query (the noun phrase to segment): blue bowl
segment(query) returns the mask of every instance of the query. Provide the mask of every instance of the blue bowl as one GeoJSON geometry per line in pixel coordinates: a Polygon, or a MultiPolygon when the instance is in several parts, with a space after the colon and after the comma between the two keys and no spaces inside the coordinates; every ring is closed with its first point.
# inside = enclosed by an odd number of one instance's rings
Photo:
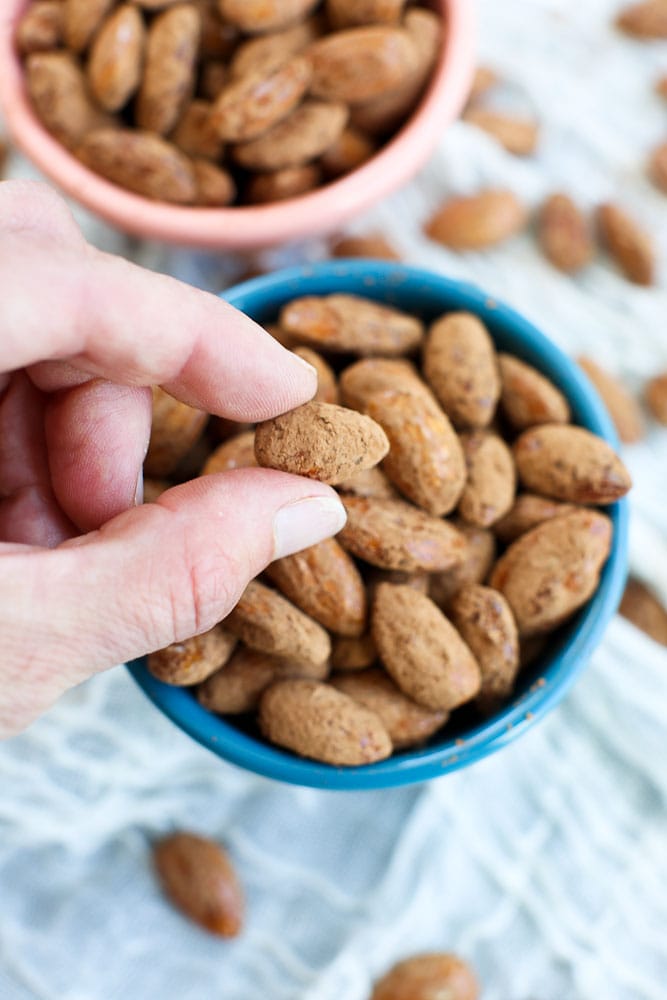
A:
{"type": "MultiPolygon", "coordinates": [[[[553,638],[537,664],[521,673],[512,701],[486,721],[461,713],[462,721],[422,747],[397,754],[380,763],[345,769],[302,759],[263,742],[258,736],[204,710],[188,689],[169,686],[151,677],[144,657],[128,664],[132,675],[150,699],[181,729],[225,760],[246,769],[294,785],[353,790],[386,788],[424,781],[476,762],[523,734],[559,702],[589,660],[620,600],[627,570],[628,505],[624,499],[607,509],[615,527],[612,548],[595,595],[570,623],[553,638]]],[[[282,304],[297,296],[338,292],[354,293],[385,302],[429,321],[447,311],[465,310],[474,313],[485,323],[499,349],[516,355],[544,373],[561,389],[570,402],[574,420],[617,447],[614,428],[596,393],[575,364],[526,319],[473,286],[413,267],[379,261],[353,260],[292,268],[247,281],[224,293],[227,301],[261,323],[273,322],[282,304]]]]}

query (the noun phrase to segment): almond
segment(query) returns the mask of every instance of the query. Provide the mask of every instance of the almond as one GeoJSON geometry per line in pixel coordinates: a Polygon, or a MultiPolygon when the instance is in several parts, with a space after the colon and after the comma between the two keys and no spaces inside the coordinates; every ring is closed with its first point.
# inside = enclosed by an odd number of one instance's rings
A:
{"type": "Polygon", "coordinates": [[[225,63],[221,60],[209,59],[202,64],[199,76],[199,96],[208,101],[212,102],[216,100],[223,88],[228,83],[229,75],[228,69],[225,63]]]}
{"type": "Polygon", "coordinates": [[[571,426],[545,425],[525,431],[514,444],[514,455],[519,477],[527,489],[546,496],[575,503],[592,504],[611,504],[626,494],[631,486],[631,478],[623,463],[605,441],[584,428],[571,426]]]}
{"type": "Polygon", "coordinates": [[[616,205],[608,203],[600,206],[597,213],[597,218],[600,237],[610,254],[628,279],[636,284],[648,286],[653,284],[655,267],[655,252],[652,241],[648,235],[626,212],[616,205]]]}
{"type": "Polygon", "coordinates": [[[423,327],[419,320],[396,309],[352,295],[340,293],[326,296],[307,296],[294,299],[283,308],[280,315],[280,326],[297,339],[327,351],[340,352],[351,351],[358,354],[398,355],[410,351],[419,345],[423,332],[423,327]]]}
{"type": "Polygon", "coordinates": [[[424,374],[444,410],[457,428],[480,428],[488,426],[494,415],[501,389],[500,378],[493,342],[483,324],[472,314],[460,312],[444,315],[434,322],[429,329],[424,348],[424,374]]]}
{"type": "MultiPolygon", "coordinates": [[[[205,59],[222,59],[227,60],[232,54],[239,39],[237,29],[223,21],[218,10],[216,0],[194,0],[194,4],[199,13],[201,25],[200,54],[205,59]]],[[[173,3],[179,0],[172,0],[173,3]]]]}
{"type": "Polygon", "coordinates": [[[275,683],[263,694],[260,705],[259,723],[263,733],[268,739],[301,755],[337,766],[358,766],[387,758],[392,752],[391,740],[379,717],[342,692],[326,684],[304,679],[293,679],[275,683]]]}
{"type": "Polygon", "coordinates": [[[662,0],[645,0],[624,8],[617,17],[616,24],[625,33],[635,37],[644,39],[667,38],[667,4],[662,0]]]}
{"type": "Polygon", "coordinates": [[[578,358],[578,363],[592,383],[599,394],[613,421],[621,441],[631,443],[641,440],[644,436],[644,428],[642,415],[638,404],[621,383],[610,375],[588,357],[583,356],[578,358]]]}
{"type": "Polygon", "coordinates": [[[341,544],[354,555],[375,566],[388,569],[434,572],[450,569],[464,560],[466,550],[465,537],[448,522],[428,514],[400,500],[343,496],[342,500],[348,515],[347,523],[337,537],[341,544]]]}
{"type": "Polygon", "coordinates": [[[358,103],[382,96],[396,88],[416,67],[418,59],[415,46],[409,34],[401,28],[382,25],[370,25],[335,32],[311,44],[306,52],[313,66],[312,94],[323,99],[348,103],[358,103]]]}
{"type": "Polygon", "coordinates": [[[306,100],[282,120],[256,138],[237,144],[233,147],[233,157],[240,166],[254,170],[267,171],[302,165],[317,158],[337,140],[347,123],[349,113],[345,104],[311,100],[306,100]]]}
{"type": "Polygon", "coordinates": [[[150,503],[154,502],[165,492],[170,489],[172,484],[167,480],[148,477],[144,477],[143,482],[143,503],[150,503]]]}
{"type": "Polygon", "coordinates": [[[292,660],[295,664],[318,667],[328,661],[331,646],[329,637],[325,630],[280,594],[256,581],[251,581],[234,609],[225,620],[225,627],[252,649],[292,660]]]}
{"type": "Polygon", "coordinates": [[[318,0],[218,0],[218,7],[223,19],[243,32],[250,34],[280,30],[304,18],[317,6],[318,0]]]}
{"type": "Polygon", "coordinates": [[[194,159],[192,163],[197,191],[195,201],[197,205],[214,207],[230,205],[234,201],[236,194],[236,187],[233,177],[229,172],[206,159],[194,159]]]}
{"type": "Polygon", "coordinates": [[[521,635],[526,636],[548,632],[564,622],[591,597],[598,585],[600,571],[606,560],[611,547],[612,525],[608,518],[593,510],[577,510],[542,523],[517,539],[498,561],[490,577],[489,584],[504,595],[513,612],[521,635]]]}
{"type": "Polygon", "coordinates": [[[452,598],[466,585],[484,582],[494,562],[496,554],[496,544],[494,536],[491,531],[468,524],[460,519],[455,519],[452,523],[465,539],[467,546],[463,560],[457,565],[443,572],[431,573],[428,594],[440,608],[446,611],[452,598]]]}
{"type": "Polygon", "coordinates": [[[375,467],[355,474],[351,477],[341,482],[338,486],[339,493],[347,493],[361,497],[374,497],[386,499],[397,499],[397,493],[383,472],[379,468],[375,467]]]}
{"type": "Polygon", "coordinates": [[[667,425],[667,372],[656,376],[647,383],[644,391],[646,402],[655,420],[664,425],[667,425]]]}
{"type": "Polygon", "coordinates": [[[332,655],[331,659],[332,667],[337,670],[352,671],[363,669],[374,664],[377,658],[377,652],[371,635],[368,633],[359,637],[334,637],[332,647],[332,655]]]}
{"type": "Polygon", "coordinates": [[[52,50],[58,48],[63,38],[64,28],[64,12],[65,4],[57,0],[38,0],[25,10],[16,27],[15,41],[19,52],[24,55],[34,52],[52,50]]]}
{"type": "Polygon", "coordinates": [[[619,613],[661,645],[667,646],[667,609],[652,591],[640,581],[631,577],[626,586],[619,609],[619,613]]]}
{"type": "Polygon", "coordinates": [[[451,198],[438,209],[428,222],[425,229],[427,236],[449,248],[462,251],[484,249],[507,240],[523,229],[527,221],[527,212],[513,193],[506,190],[488,190],[472,196],[451,198]]]}
{"type": "Polygon", "coordinates": [[[419,705],[403,693],[383,670],[377,668],[356,672],[352,672],[334,676],[331,681],[332,685],[378,716],[382,722],[391,739],[394,750],[407,748],[423,743],[447,722],[448,712],[430,709],[419,705]]]}
{"type": "Polygon", "coordinates": [[[656,82],[655,87],[655,91],[657,94],[659,96],[667,99],[667,74],[663,74],[656,82]]]}
{"type": "Polygon", "coordinates": [[[553,500],[530,493],[523,493],[518,496],[507,514],[493,525],[493,532],[502,543],[508,544],[529,530],[545,521],[572,511],[574,507],[570,504],[553,500]]]}
{"type": "Polygon", "coordinates": [[[471,650],[480,668],[482,679],[480,691],[476,699],[479,707],[486,713],[493,711],[511,694],[519,667],[519,643],[517,627],[509,604],[499,592],[489,587],[477,585],[469,585],[462,588],[452,600],[450,608],[451,620],[471,650]]]}
{"type": "Polygon", "coordinates": [[[385,584],[380,585],[376,592],[371,615],[372,634],[383,664],[400,689],[419,704],[432,709],[447,712],[470,700],[478,694],[481,681],[480,669],[470,650],[454,627],[430,598],[407,586],[385,584]]]}
{"type": "Polygon", "coordinates": [[[538,238],[543,253],[556,268],[568,274],[575,273],[590,263],[595,253],[591,234],[584,215],[571,198],[564,194],[556,193],[547,198],[542,207],[538,222],[538,238]]]}
{"type": "Polygon", "coordinates": [[[196,179],[191,162],[174,146],[153,133],[135,130],[101,128],[89,132],[77,148],[77,155],[89,167],[109,180],[136,193],[152,199],[187,204],[195,201],[197,193],[196,179]]]}
{"type": "Polygon", "coordinates": [[[154,386],[152,391],[153,397],[152,424],[149,446],[144,465],[144,472],[150,476],[168,476],[200,437],[208,419],[207,414],[176,399],[159,387],[154,386]]]}
{"type": "Polygon", "coordinates": [[[67,47],[74,53],[80,53],[86,48],[109,11],[114,4],[115,0],[65,0],[60,4],[64,9],[64,36],[67,47]]]}
{"type": "Polygon", "coordinates": [[[255,432],[251,430],[234,436],[225,441],[210,454],[200,474],[205,475],[224,472],[234,469],[256,467],[257,464],[254,449],[255,432]]]}
{"type": "Polygon", "coordinates": [[[190,3],[179,3],[160,14],[152,22],[147,36],[145,64],[143,78],[136,102],[135,119],[139,128],[166,134],[175,126],[186,104],[194,92],[195,76],[195,61],[197,57],[201,28],[201,23],[198,9],[190,3]]]}
{"type": "Polygon", "coordinates": [[[295,198],[316,188],[321,183],[321,172],[318,166],[314,164],[305,164],[300,166],[293,166],[265,173],[257,173],[249,179],[245,189],[247,201],[251,204],[261,204],[295,198]]]}
{"type": "Polygon", "coordinates": [[[351,410],[331,404],[311,402],[257,426],[255,440],[255,452],[259,465],[317,479],[330,484],[341,482],[357,471],[377,465],[389,449],[389,443],[383,429],[370,418],[351,410]]]}
{"type": "Polygon", "coordinates": [[[146,33],[141,15],[132,4],[122,4],[109,15],[99,29],[93,41],[87,66],[87,75],[91,91],[99,104],[108,111],[118,111],[124,106],[136,90],[140,83],[146,33]]]}
{"type": "Polygon", "coordinates": [[[501,391],[500,404],[504,416],[515,430],[521,430],[534,426],[547,423],[567,423],[570,419],[570,407],[564,395],[551,381],[530,365],[512,355],[501,353],[497,357],[501,378],[501,391]]]}
{"type": "Polygon", "coordinates": [[[475,106],[465,110],[462,116],[463,120],[487,133],[509,152],[515,155],[522,156],[532,154],[536,149],[539,136],[539,126],[533,121],[475,106]]]}
{"type": "Polygon", "coordinates": [[[339,382],[342,401],[345,405],[363,411],[371,398],[379,392],[393,390],[425,396],[434,404],[436,400],[426,385],[421,379],[412,363],[404,359],[369,357],[357,362],[344,369],[340,376],[339,382]]]}
{"type": "Polygon", "coordinates": [[[257,72],[268,75],[300,52],[319,35],[320,23],[316,16],[307,20],[298,22],[283,30],[249,38],[241,43],[235,50],[229,66],[232,76],[241,77],[257,72]]]}
{"type": "Polygon", "coordinates": [[[499,78],[497,74],[494,70],[487,66],[480,65],[476,67],[468,97],[469,104],[476,101],[490,90],[497,86],[499,82],[499,78]]]}
{"type": "Polygon", "coordinates": [[[46,128],[67,148],[75,148],[87,131],[109,123],[109,119],[94,104],[88,93],[84,75],[77,62],[68,52],[35,52],[28,56],[26,64],[26,84],[28,93],[38,116],[46,128]]]}
{"type": "Polygon", "coordinates": [[[158,679],[168,684],[178,686],[189,686],[199,683],[224,666],[229,659],[236,644],[236,638],[218,625],[209,631],[184,641],[175,643],[165,648],[152,653],[148,656],[148,670],[158,679]]]}
{"type": "Polygon", "coordinates": [[[254,711],[258,706],[263,693],[273,681],[292,677],[308,677],[318,680],[324,680],[328,673],[328,664],[312,665],[297,664],[289,660],[240,646],[224,666],[205,680],[197,689],[197,699],[204,708],[215,713],[236,715],[254,711]]]}
{"type": "Polygon", "coordinates": [[[479,987],[472,971],[468,965],[455,955],[443,953],[428,953],[411,957],[396,964],[376,983],[370,1000],[439,1000],[479,1000],[479,987]]]}
{"type": "MultiPolygon", "coordinates": [[[[323,152],[320,160],[320,164],[328,178],[335,178],[347,174],[369,160],[377,150],[377,144],[371,137],[350,126],[343,130],[334,143],[323,152]]],[[[355,256],[371,256],[374,254],[351,254],[355,256]]]]}
{"type": "Polygon", "coordinates": [[[283,119],[299,104],[309,85],[312,71],[309,61],[301,56],[295,56],[284,62],[268,74],[263,68],[231,80],[218,96],[212,109],[211,124],[221,139],[227,142],[239,142],[253,139],[283,119]]]}
{"type": "Polygon", "coordinates": [[[501,518],[512,506],[516,489],[516,475],[512,453],[503,440],[496,434],[479,431],[462,435],[461,440],[467,471],[467,478],[459,501],[458,512],[464,520],[479,527],[488,527],[501,518]]]}
{"type": "MultiPolygon", "coordinates": [[[[320,354],[307,347],[295,347],[294,353],[315,368],[318,378],[318,388],[313,400],[338,405],[338,388],[335,374],[333,370],[320,354]]],[[[362,475],[366,472],[371,473],[373,469],[363,471],[354,475],[362,475]]]]}
{"type": "Polygon", "coordinates": [[[326,7],[328,17],[335,28],[340,28],[377,23],[386,23],[393,24],[399,22],[407,0],[327,0],[326,7]]]}
{"type": "Polygon", "coordinates": [[[661,143],[652,153],[649,162],[649,175],[656,187],[664,193],[667,193],[667,143],[661,143]]]}
{"type": "Polygon", "coordinates": [[[186,154],[192,157],[210,159],[217,162],[222,159],[224,145],[211,124],[211,102],[197,99],[190,102],[186,107],[176,127],[170,137],[170,141],[186,154]]]}
{"type": "Polygon", "coordinates": [[[235,871],[227,854],[219,845],[208,839],[190,833],[180,832],[164,838],[153,846],[153,860],[164,891],[173,903],[190,919],[214,934],[226,937],[233,937],[239,934],[244,920],[244,902],[243,893],[235,871]]]}
{"type": "Polygon", "coordinates": [[[285,596],[311,617],[336,634],[358,637],[363,633],[366,622],[366,595],[363,580],[353,560],[334,538],[330,538],[299,552],[273,562],[266,568],[266,575],[285,596]]]}
{"type": "Polygon", "coordinates": [[[368,234],[364,236],[354,236],[344,237],[336,241],[332,248],[332,256],[341,258],[356,257],[399,261],[400,256],[391,244],[380,234],[368,234]]]}

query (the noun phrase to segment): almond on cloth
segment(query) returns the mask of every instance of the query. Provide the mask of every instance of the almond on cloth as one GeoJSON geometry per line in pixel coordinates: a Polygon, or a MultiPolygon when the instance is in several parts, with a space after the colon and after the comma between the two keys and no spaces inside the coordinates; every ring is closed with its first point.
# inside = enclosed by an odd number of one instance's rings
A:
{"type": "Polygon", "coordinates": [[[667,141],[655,148],[650,157],[648,167],[649,177],[658,189],[667,194],[667,141]]]}
{"type": "Polygon", "coordinates": [[[406,696],[396,685],[384,670],[377,668],[358,672],[350,672],[333,676],[330,683],[338,690],[343,692],[378,716],[381,720],[391,739],[394,750],[402,749],[423,743],[446,723],[448,716],[447,712],[425,708],[406,696]]]}
{"type": "Polygon", "coordinates": [[[477,1000],[480,995],[477,980],[470,966],[456,955],[445,953],[425,953],[405,959],[397,963],[376,983],[370,1000],[477,1000]]]}
{"type": "Polygon", "coordinates": [[[531,155],[537,147],[539,135],[539,127],[536,122],[526,119],[483,108],[475,105],[464,110],[462,117],[464,121],[475,126],[488,134],[510,153],[519,156],[531,155]]]}
{"type": "Polygon", "coordinates": [[[620,459],[605,441],[584,428],[573,426],[543,425],[525,431],[515,442],[513,451],[520,480],[528,490],[550,497],[575,503],[603,505],[613,503],[628,492],[632,484],[630,475],[620,459]]]}
{"type": "Polygon", "coordinates": [[[505,516],[493,524],[493,532],[502,543],[508,544],[532,528],[545,521],[569,512],[575,509],[573,505],[526,492],[518,495],[513,505],[505,516]]]}
{"type": "Polygon", "coordinates": [[[469,105],[476,101],[490,90],[497,86],[500,81],[496,72],[488,66],[480,65],[476,67],[468,97],[468,103],[469,105]]]}
{"type": "Polygon", "coordinates": [[[293,410],[258,425],[255,434],[255,453],[259,465],[313,478],[331,484],[339,483],[359,471],[375,466],[389,451],[389,443],[383,429],[369,417],[337,405],[318,402],[309,402],[293,410]]]}
{"type": "Polygon", "coordinates": [[[635,3],[623,8],[617,17],[616,22],[617,26],[627,34],[642,39],[652,39],[667,38],[667,5],[664,0],[643,0],[643,2],[635,3]]]}
{"type": "Polygon", "coordinates": [[[655,251],[651,237],[622,209],[611,202],[599,206],[597,213],[597,221],[600,238],[610,254],[628,280],[638,285],[649,286],[654,283],[655,259],[655,251]]]}
{"type": "Polygon", "coordinates": [[[467,471],[467,478],[459,500],[458,513],[467,522],[483,528],[491,526],[511,508],[516,493],[516,473],[512,453],[507,445],[498,435],[482,430],[461,435],[461,440],[467,471]]]}
{"type": "Polygon", "coordinates": [[[305,679],[292,679],[277,682],[270,686],[261,697],[259,716],[260,728],[267,739],[300,755],[337,766],[358,766],[387,758],[392,752],[391,740],[378,715],[367,709],[347,695],[327,684],[305,679]]]}
{"type": "Polygon", "coordinates": [[[658,598],[647,586],[637,579],[631,577],[627,583],[619,609],[619,613],[661,645],[667,646],[667,609],[658,598]]]}
{"type": "Polygon", "coordinates": [[[398,355],[411,351],[420,344],[423,334],[423,325],[419,320],[396,309],[351,294],[339,293],[326,296],[305,296],[293,300],[282,309],[279,322],[281,327],[296,339],[323,350],[334,352],[352,352],[358,354],[398,355]]]}
{"type": "Polygon", "coordinates": [[[522,230],[527,222],[527,211],[512,192],[507,190],[487,190],[475,195],[455,197],[445,201],[426,224],[425,232],[428,237],[454,250],[464,251],[485,249],[505,241],[522,230]]]}
{"type": "Polygon", "coordinates": [[[410,572],[434,572],[448,570],[462,562],[465,557],[467,545],[464,535],[450,523],[438,517],[434,517],[404,501],[342,495],[341,499],[348,515],[347,522],[337,537],[338,541],[356,557],[380,568],[410,572]]]}
{"type": "Polygon", "coordinates": [[[571,419],[570,407],[563,393],[544,375],[527,363],[510,354],[500,353],[498,359],[501,381],[500,407],[504,416],[515,430],[523,430],[540,424],[553,423],[566,424],[571,419]]]}
{"type": "Polygon", "coordinates": [[[478,706],[486,713],[494,710],[511,694],[519,667],[519,642],[517,626],[510,607],[501,593],[489,587],[473,584],[462,588],[452,600],[450,608],[451,620],[471,650],[480,668],[482,679],[480,691],[476,699],[478,706]]]}
{"type": "Polygon", "coordinates": [[[655,87],[655,91],[659,96],[667,99],[667,74],[663,74],[656,82],[655,87]]]}
{"type": "Polygon", "coordinates": [[[600,571],[610,551],[612,535],[612,525],[608,518],[596,511],[581,509],[542,523],[513,542],[497,562],[490,576],[489,585],[503,594],[513,611],[520,635],[529,636],[548,632],[564,622],[591,597],[598,585],[600,571]]]}
{"type": "Polygon", "coordinates": [[[158,841],[153,847],[153,860],[159,878],[166,895],[183,914],[212,933],[225,937],[236,937],[242,929],[245,908],[243,892],[237,874],[227,853],[214,841],[191,833],[177,832],[158,841]]]}
{"type": "Polygon", "coordinates": [[[634,443],[644,438],[644,425],[641,411],[637,402],[619,381],[613,377],[590,358],[582,356],[577,359],[578,363],[592,383],[599,394],[612,419],[621,441],[627,443],[634,443]]]}
{"type": "Polygon", "coordinates": [[[444,410],[457,428],[485,428],[493,419],[501,388],[500,376],[493,343],[486,329],[477,317],[469,313],[459,312],[443,315],[430,326],[424,346],[423,357],[424,375],[444,410]]]}
{"type": "Polygon", "coordinates": [[[645,400],[654,419],[662,425],[667,425],[667,372],[656,376],[648,381],[645,387],[644,392],[645,400]]]}
{"type": "Polygon", "coordinates": [[[197,700],[204,708],[215,713],[236,715],[254,711],[258,706],[263,692],[274,681],[291,677],[307,677],[317,680],[325,680],[329,671],[328,664],[299,664],[287,658],[278,657],[239,645],[225,665],[206,679],[198,687],[196,693],[197,700]]]}
{"type": "Polygon", "coordinates": [[[382,234],[368,234],[364,236],[350,236],[339,239],[332,247],[332,257],[359,257],[399,261],[401,257],[382,234]]]}
{"type": "Polygon", "coordinates": [[[594,246],[589,226],[583,213],[572,199],[567,194],[557,193],[548,197],[543,204],[538,219],[538,240],[545,257],[557,268],[567,274],[574,274],[590,263],[594,255],[594,246]]]}
{"type": "Polygon", "coordinates": [[[170,475],[178,463],[190,450],[200,437],[208,420],[207,414],[176,399],[158,386],[152,388],[152,421],[149,445],[144,464],[144,470],[147,475],[160,477],[170,475]]]}
{"type": "Polygon", "coordinates": [[[408,586],[383,583],[377,588],[371,615],[371,630],[381,661],[392,678],[401,690],[418,703],[428,708],[447,712],[470,700],[479,693],[481,681],[480,669],[471,651],[454,627],[431,599],[408,586]]]}
{"type": "Polygon", "coordinates": [[[77,148],[76,153],[83,163],[115,184],[152,199],[184,204],[194,203],[197,195],[197,184],[192,163],[177,147],[151,132],[128,129],[100,128],[88,132],[77,148]]]}
{"type": "Polygon", "coordinates": [[[176,643],[148,655],[148,668],[152,675],[165,683],[177,686],[189,686],[200,683],[227,663],[236,645],[236,638],[218,624],[213,629],[184,641],[176,643]]]}

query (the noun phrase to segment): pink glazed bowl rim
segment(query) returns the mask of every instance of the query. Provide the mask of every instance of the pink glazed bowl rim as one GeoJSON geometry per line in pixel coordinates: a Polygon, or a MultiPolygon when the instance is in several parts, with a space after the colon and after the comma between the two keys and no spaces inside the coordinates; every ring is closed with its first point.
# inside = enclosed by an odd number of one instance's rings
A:
{"type": "Polygon", "coordinates": [[[227,208],[190,208],[155,202],[121,189],[86,168],[44,129],[28,102],[21,61],[13,45],[14,26],[28,0],[3,0],[0,16],[0,105],[11,139],[50,181],[73,199],[107,221],[130,234],[193,247],[248,249],[271,246],[333,230],[404,184],[423,166],[441,137],[445,126],[456,117],[467,96],[474,68],[475,17],[473,0],[437,0],[447,20],[446,42],[427,93],[411,119],[385,147],[366,164],[345,177],[304,196],[266,206],[227,208]]]}

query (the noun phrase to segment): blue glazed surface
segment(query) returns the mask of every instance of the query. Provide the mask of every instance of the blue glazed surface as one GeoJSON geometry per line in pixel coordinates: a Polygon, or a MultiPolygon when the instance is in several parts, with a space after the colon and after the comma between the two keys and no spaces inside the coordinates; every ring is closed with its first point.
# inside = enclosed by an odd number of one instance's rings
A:
{"type": "MultiPolygon", "coordinates": [[[[628,507],[625,499],[606,509],[614,524],[614,544],[595,595],[544,652],[538,665],[521,675],[513,700],[492,718],[435,738],[421,749],[403,752],[385,761],[363,767],[342,769],[305,760],[273,747],[203,709],[187,689],[167,686],[149,675],[143,657],[128,665],[133,677],[156,706],[188,734],[222,758],[245,769],[292,784],[323,788],[356,790],[391,787],[423,781],[474,763],[515,739],[557,705],[591,657],[620,601],[627,570],[628,507]]],[[[520,357],[543,372],[567,395],[575,421],[617,446],[616,436],[608,415],[577,366],[527,320],[473,286],[418,269],[381,261],[337,261],[294,268],[250,280],[224,293],[226,300],[260,322],[273,321],[282,304],[299,295],[347,292],[374,298],[430,320],[446,311],[465,310],[475,313],[487,326],[498,348],[520,357]]]]}

